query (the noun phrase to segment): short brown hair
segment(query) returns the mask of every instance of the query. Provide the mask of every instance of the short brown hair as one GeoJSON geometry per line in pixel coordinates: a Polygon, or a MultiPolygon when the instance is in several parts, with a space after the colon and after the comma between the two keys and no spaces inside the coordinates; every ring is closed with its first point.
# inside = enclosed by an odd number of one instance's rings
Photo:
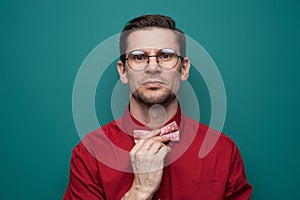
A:
{"type": "Polygon", "coordinates": [[[124,64],[125,62],[125,56],[127,45],[127,39],[130,34],[134,31],[145,28],[153,27],[164,28],[168,29],[173,30],[177,37],[178,43],[179,43],[180,51],[181,56],[185,57],[186,51],[186,39],[184,34],[181,30],[177,28],[174,20],[170,17],[162,15],[156,14],[152,15],[145,15],[137,17],[129,21],[124,27],[120,36],[120,41],[119,45],[120,49],[120,59],[124,64]]]}

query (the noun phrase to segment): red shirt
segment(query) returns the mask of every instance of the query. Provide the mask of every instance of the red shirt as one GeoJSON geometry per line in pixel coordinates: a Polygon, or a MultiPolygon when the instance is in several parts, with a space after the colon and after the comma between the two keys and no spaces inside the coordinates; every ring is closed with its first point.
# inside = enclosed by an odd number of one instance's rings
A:
{"type": "MultiPolygon", "coordinates": [[[[220,200],[224,199],[237,200],[248,200],[252,191],[252,187],[247,183],[242,159],[238,149],[232,140],[228,137],[182,114],[179,107],[174,117],[168,122],[176,121],[179,126],[180,136],[180,142],[171,142],[168,144],[172,150],[168,155],[165,161],[165,166],[161,184],[153,199],[168,200],[220,200]],[[207,134],[211,134],[212,137],[217,137],[217,142],[209,153],[203,158],[199,158],[199,152],[204,139],[207,134]]],[[[90,133],[74,148],[70,166],[70,178],[68,186],[64,196],[64,200],[74,199],[95,200],[119,200],[128,191],[132,184],[133,179],[133,175],[130,162],[129,152],[135,144],[132,135],[134,129],[140,129],[151,130],[144,126],[131,116],[127,109],[123,117],[104,126],[90,133]]]]}

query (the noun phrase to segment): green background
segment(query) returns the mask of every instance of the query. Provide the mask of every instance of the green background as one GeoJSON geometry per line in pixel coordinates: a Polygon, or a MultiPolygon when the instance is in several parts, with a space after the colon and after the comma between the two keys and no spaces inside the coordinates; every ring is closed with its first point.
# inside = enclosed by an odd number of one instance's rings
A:
{"type": "MultiPolygon", "coordinates": [[[[261,1],[257,0],[199,1],[160,0],[146,1],[91,1],[75,0],[57,1],[35,0],[22,1],[0,1],[0,56],[1,60],[0,87],[1,138],[0,143],[1,160],[0,169],[0,199],[7,200],[23,199],[38,200],[48,200],[61,199],[68,181],[71,151],[80,139],[75,129],[72,114],[72,90],[76,74],[81,64],[90,51],[102,41],[120,31],[122,26],[130,19],[136,16],[149,13],[159,13],[172,16],[176,21],[178,26],[205,48],[217,65],[223,78],[227,93],[228,107],[226,122],[223,131],[235,140],[244,158],[248,180],[254,187],[252,199],[300,199],[299,154],[299,116],[300,96],[299,27],[300,9],[298,0],[277,0],[261,1]]],[[[106,112],[100,112],[103,120],[108,122],[112,117],[106,112]]],[[[116,72],[111,69],[109,77],[116,81],[116,72]]],[[[104,104],[110,101],[103,99],[104,104]]]]}

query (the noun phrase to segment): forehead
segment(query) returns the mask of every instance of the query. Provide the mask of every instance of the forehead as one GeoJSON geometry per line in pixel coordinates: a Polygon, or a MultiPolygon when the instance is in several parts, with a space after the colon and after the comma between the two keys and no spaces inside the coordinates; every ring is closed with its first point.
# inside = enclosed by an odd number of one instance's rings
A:
{"type": "Polygon", "coordinates": [[[179,46],[178,41],[176,35],[173,31],[169,29],[159,28],[146,28],[148,29],[143,29],[135,31],[134,31],[128,36],[127,41],[127,51],[131,51],[137,49],[155,49],[170,48],[175,50],[175,51],[179,52],[179,46]]]}

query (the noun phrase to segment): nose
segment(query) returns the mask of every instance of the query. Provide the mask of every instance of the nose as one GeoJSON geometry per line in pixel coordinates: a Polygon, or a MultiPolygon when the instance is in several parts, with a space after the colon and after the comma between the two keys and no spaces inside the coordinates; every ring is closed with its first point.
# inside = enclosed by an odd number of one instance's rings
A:
{"type": "Polygon", "coordinates": [[[146,71],[151,73],[160,72],[161,70],[160,65],[159,67],[158,61],[156,57],[157,56],[149,56],[148,65],[146,69],[146,71]]]}

